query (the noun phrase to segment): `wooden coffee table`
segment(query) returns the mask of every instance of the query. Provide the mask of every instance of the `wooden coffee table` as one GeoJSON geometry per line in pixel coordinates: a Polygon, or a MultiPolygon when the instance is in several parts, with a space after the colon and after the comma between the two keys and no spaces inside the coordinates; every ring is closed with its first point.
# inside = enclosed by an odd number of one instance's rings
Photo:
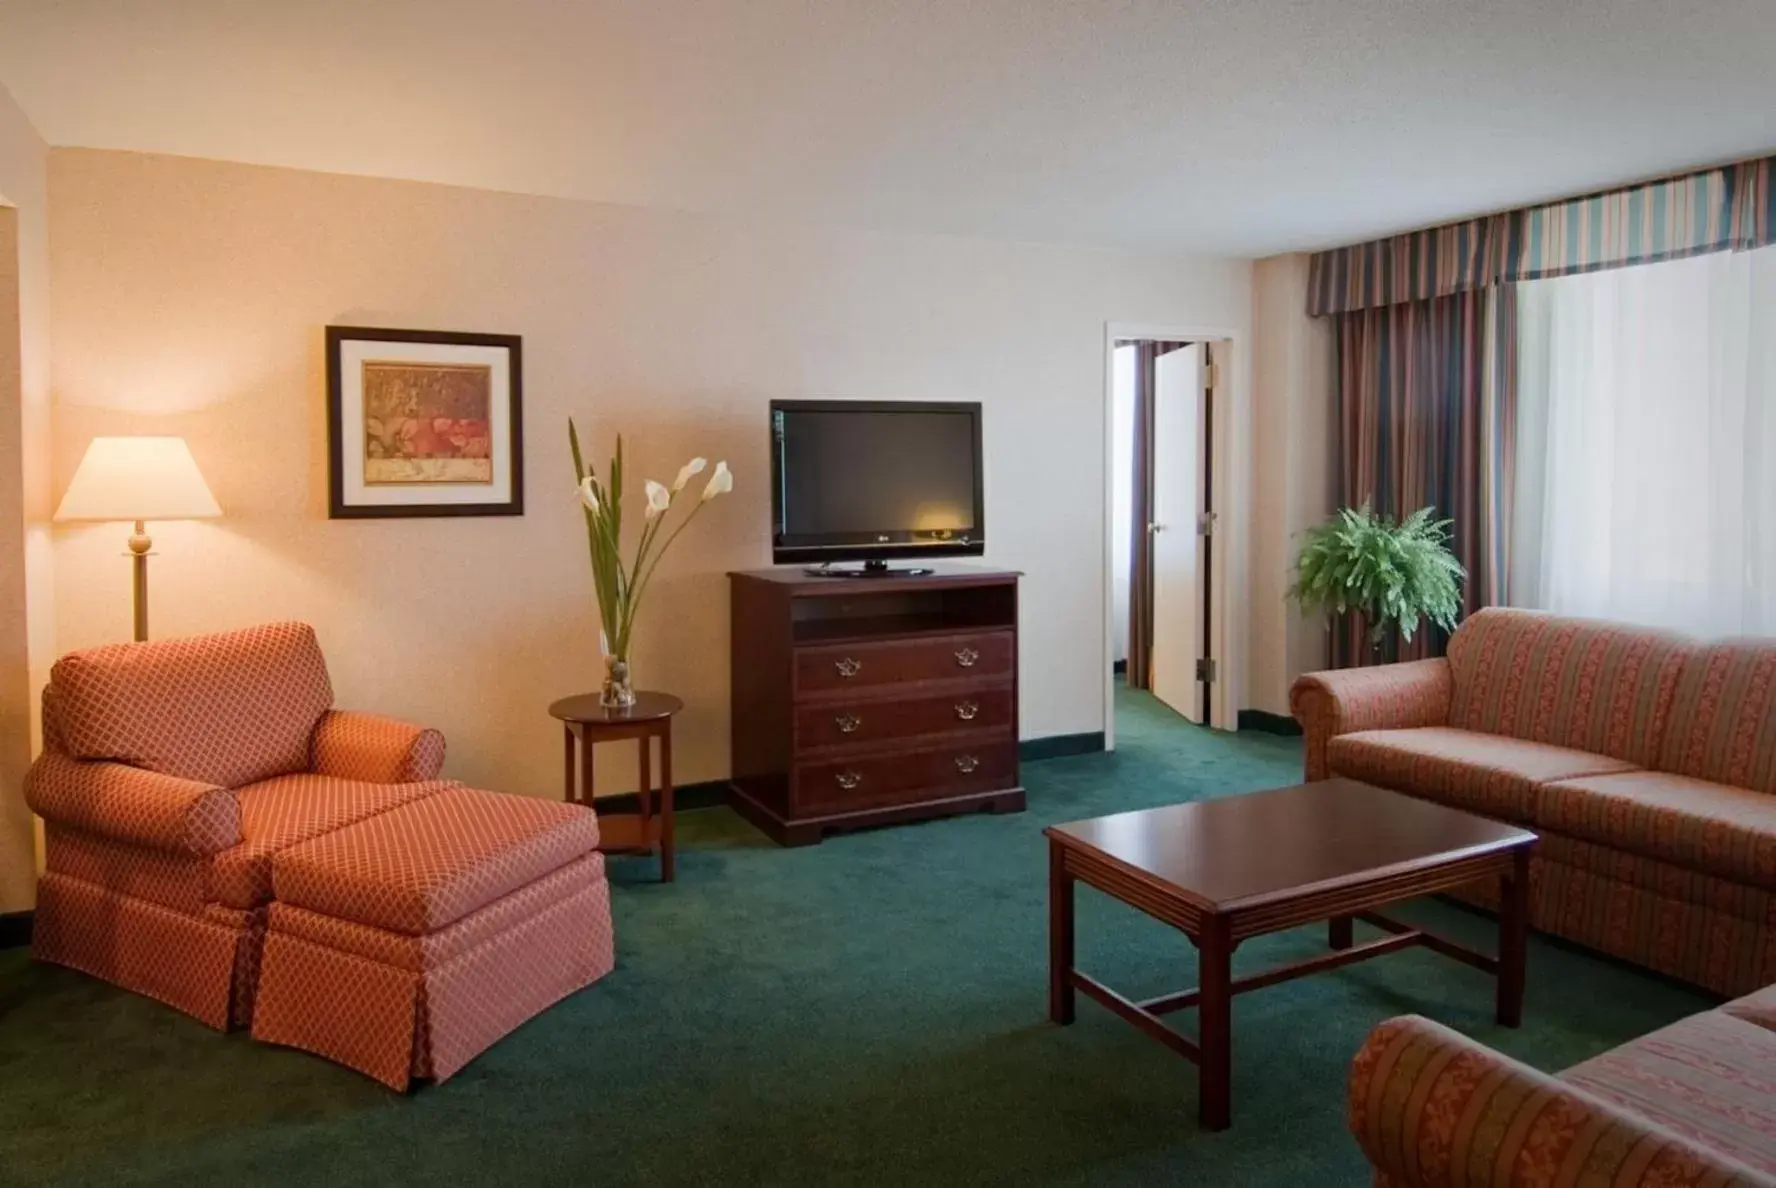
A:
{"type": "Polygon", "coordinates": [[[1199,1121],[1206,1129],[1223,1130],[1231,1121],[1231,1000],[1234,995],[1418,945],[1497,975],[1496,1010],[1499,1023],[1515,1027],[1521,1019],[1527,930],[1528,860],[1538,839],[1533,832],[1354,781],[1336,779],[1295,787],[1132,812],[1050,827],[1050,1019],[1059,1024],[1072,1023],[1077,989],[1200,1066],[1199,1121]],[[1132,1002],[1074,967],[1074,884],[1078,880],[1183,931],[1199,949],[1200,987],[1142,1002],[1132,1002]],[[1383,905],[1489,878],[1503,882],[1498,957],[1490,957],[1373,913],[1383,905]],[[1330,954],[1234,979],[1230,957],[1242,940],[1322,920],[1329,921],[1330,954]],[[1194,1006],[1199,1009],[1199,1038],[1193,1041],[1164,1024],[1160,1015],[1194,1006]],[[1359,918],[1384,932],[1381,938],[1355,943],[1352,925],[1359,918]]]}

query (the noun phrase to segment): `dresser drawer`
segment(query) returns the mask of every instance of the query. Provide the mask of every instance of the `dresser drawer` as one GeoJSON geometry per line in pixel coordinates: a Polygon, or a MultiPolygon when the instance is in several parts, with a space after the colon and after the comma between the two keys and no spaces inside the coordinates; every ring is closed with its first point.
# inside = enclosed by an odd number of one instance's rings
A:
{"type": "Polygon", "coordinates": [[[965,742],[901,753],[806,763],[796,767],[791,795],[798,810],[828,811],[914,802],[1014,786],[1017,769],[1017,743],[1008,736],[1002,741],[981,744],[965,742]]]}
{"type": "Polygon", "coordinates": [[[799,752],[858,747],[916,737],[993,730],[1008,731],[1014,722],[1015,697],[1011,685],[999,683],[947,694],[890,700],[857,699],[800,705],[796,710],[795,749],[799,752]]]}
{"type": "Polygon", "coordinates": [[[1015,662],[1015,635],[1010,631],[1001,631],[802,647],[795,651],[796,691],[802,694],[936,680],[1010,676],[1015,662]]]}

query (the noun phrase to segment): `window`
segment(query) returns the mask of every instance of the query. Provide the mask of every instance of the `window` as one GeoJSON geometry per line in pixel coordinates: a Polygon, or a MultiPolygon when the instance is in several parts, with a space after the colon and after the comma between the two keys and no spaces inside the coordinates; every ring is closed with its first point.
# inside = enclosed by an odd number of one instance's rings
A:
{"type": "Polygon", "coordinates": [[[1518,605],[1675,628],[1702,635],[1776,634],[1776,249],[1705,256],[1522,284],[1517,291],[1519,340],[1516,496],[1510,540],[1510,601],[1518,605]]]}

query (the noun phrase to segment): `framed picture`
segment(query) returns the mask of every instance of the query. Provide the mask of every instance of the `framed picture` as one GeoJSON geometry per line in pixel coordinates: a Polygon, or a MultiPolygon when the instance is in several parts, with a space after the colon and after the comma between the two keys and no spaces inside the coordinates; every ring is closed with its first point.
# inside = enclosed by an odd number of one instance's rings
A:
{"type": "Polygon", "coordinates": [[[329,516],[335,519],[523,514],[520,336],[331,326],[326,328],[329,453],[329,516]]]}

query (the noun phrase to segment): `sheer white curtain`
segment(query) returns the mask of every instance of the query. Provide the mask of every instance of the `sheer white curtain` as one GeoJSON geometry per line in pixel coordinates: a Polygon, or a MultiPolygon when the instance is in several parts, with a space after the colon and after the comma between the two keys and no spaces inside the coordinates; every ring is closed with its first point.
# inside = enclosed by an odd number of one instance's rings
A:
{"type": "Polygon", "coordinates": [[[1515,503],[1507,597],[1512,604],[1681,629],[1699,635],[1776,634],[1776,248],[1708,256],[1522,284],[1518,291],[1519,381],[1515,503]]]}

